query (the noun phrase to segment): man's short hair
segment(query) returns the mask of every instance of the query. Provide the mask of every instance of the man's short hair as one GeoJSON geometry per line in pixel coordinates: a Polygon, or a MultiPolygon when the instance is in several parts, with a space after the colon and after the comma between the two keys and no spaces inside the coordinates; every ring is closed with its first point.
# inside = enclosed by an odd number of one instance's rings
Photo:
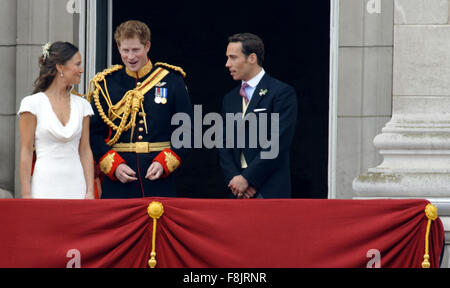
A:
{"type": "Polygon", "coordinates": [[[257,57],[258,65],[262,67],[264,59],[264,44],[261,38],[254,34],[248,33],[238,33],[228,38],[229,43],[233,43],[240,42],[242,45],[242,52],[248,57],[250,54],[255,53],[257,57]]]}
{"type": "Polygon", "coordinates": [[[114,36],[116,43],[120,46],[121,41],[128,39],[132,39],[137,37],[144,46],[148,42],[150,42],[151,36],[151,32],[148,26],[144,23],[140,21],[134,20],[130,20],[123,23],[119,26],[116,29],[114,36]]]}

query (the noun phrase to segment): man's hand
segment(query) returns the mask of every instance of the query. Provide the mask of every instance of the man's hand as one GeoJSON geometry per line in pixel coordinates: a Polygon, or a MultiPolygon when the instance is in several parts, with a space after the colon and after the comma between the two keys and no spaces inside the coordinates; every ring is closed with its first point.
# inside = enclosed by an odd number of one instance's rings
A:
{"type": "Polygon", "coordinates": [[[159,179],[163,175],[164,171],[164,170],[161,164],[160,163],[155,161],[155,162],[152,163],[148,169],[145,178],[150,179],[148,180],[153,181],[159,179]]]}
{"type": "Polygon", "coordinates": [[[247,181],[242,175],[237,175],[239,176],[235,176],[229,183],[228,186],[236,197],[241,198],[249,186],[248,182],[247,181]]]}
{"type": "Polygon", "coordinates": [[[136,176],[136,172],[131,169],[128,165],[121,163],[116,169],[114,173],[116,177],[120,182],[125,183],[126,183],[139,180],[134,176],[136,176]]]}
{"type": "Polygon", "coordinates": [[[257,192],[255,188],[251,186],[250,185],[240,198],[247,199],[254,198],[254,196],[255,196],[257,192]]]}

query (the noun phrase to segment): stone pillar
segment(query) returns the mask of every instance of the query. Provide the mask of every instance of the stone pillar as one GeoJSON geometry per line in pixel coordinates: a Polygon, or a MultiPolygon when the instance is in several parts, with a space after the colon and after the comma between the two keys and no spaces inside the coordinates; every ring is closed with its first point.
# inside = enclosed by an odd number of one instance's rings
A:
{"type": "Polygon", "coordinates": [[[377,9],[371,9],[371,2],[367,0],[339,0],[339,68],[337,110],[337,137],[336,198],[352,198],[352,182],[355,176],[365,172],[369,168],[377,164],[381,159],[372,143],[373,139],[391,118],[392,104],[392,68],[393,46],[394,6],[393,0],[379,0],[377,9]]]}
{"type": "Polygon", "coordinates": [[[1,21],[0,30],[0,57],[2,65],[0,67],[0,98],[1,102],[0,107],[0,192],[0,198],[11,198],[11,193],[14,189],[14,170],[15,160],[13,151],[15,146],[15,134],[14,125],[16,117],[15,114],[15,96],[16,92],[15,81],[16,72],[15,67],[16,43],[17,19],[17,5],[16,0],[0,0],[0,17],[1,21]]]}
{"type": "MultiPolygon", "coordinates": [[[[393,105],[392,118],[374,140],[375,146],[384,159],[379,166],[369,169],[367,173],[356,178],[353,182],[354,198],[427,198],[438,206],[440,216],[444,223],[445,230],[449,231],[450,199],[450,45],[449,0],[395,0],[394,32],[393,79],[393,105]]],[[[443,263],[447,267],[449,263],[443,263]]]]}
{"type": "Polygon", "coordinates": [[[8,191],[1,189],[0,190],[0,199],[9,199],[13,198],[11,193],[8,191]]]}

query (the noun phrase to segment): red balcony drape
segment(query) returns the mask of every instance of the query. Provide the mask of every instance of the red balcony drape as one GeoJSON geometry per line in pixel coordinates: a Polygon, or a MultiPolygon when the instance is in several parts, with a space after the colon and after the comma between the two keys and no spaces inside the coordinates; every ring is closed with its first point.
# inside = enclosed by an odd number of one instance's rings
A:
{"type": "MultiPolygon", "coordinates": [[[[73,256],[68,251],[78,251],[81,267],[148,267],[152,245],[153,221],[147,213],[147,208],[151,202],[157,201],[163,204],[165,214],[157,221],[156,238],[157,268],[172,267],[223,267],[228,268],[243,267],[364,267],[375,262],[373,251],[379,251],[379,267],[421,267],[425,250],[425,237],[428,219],[424,211],[429,202],[425,200],[267,200],[260,199],[234,200],[165,198],[146,198],[125,200],[0,200],[0,267],[66,267],[73,256]]],[[[438,267],[440,254],[443,248],[444,229],[439,218],[431,222],[429,249],[431,267],[438,267]]]]}

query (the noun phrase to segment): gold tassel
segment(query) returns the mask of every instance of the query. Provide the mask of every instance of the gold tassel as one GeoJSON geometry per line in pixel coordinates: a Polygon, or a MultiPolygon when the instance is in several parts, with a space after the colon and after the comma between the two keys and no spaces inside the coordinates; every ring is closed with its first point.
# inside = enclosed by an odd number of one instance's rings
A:
{"type": "Polygon", "coordinates": [[[148,207],[147,211],[149,216],[153,219],[152,245],[151,257],[148,263],[149,267],[151,268],[155,268],[157,264],[156,257],[156,236],[157,220],[162,216],[164,212],[164,208],[161,202],[152,202],[148,207]]]}
{"type": "Polygon", "coordinates": [[[424,260],[422,263],[422,268],[430,268],[431,266],[430,262],[429,261],[430,258],[429,253],[429,237],[431,225],[431,222],[437,219],[438,217],[438,211],[437,207],[431,204],[428,204],[425,209],[425,213],[428,219],[428,220],[425,239],[425,249],[424,260]]]}

